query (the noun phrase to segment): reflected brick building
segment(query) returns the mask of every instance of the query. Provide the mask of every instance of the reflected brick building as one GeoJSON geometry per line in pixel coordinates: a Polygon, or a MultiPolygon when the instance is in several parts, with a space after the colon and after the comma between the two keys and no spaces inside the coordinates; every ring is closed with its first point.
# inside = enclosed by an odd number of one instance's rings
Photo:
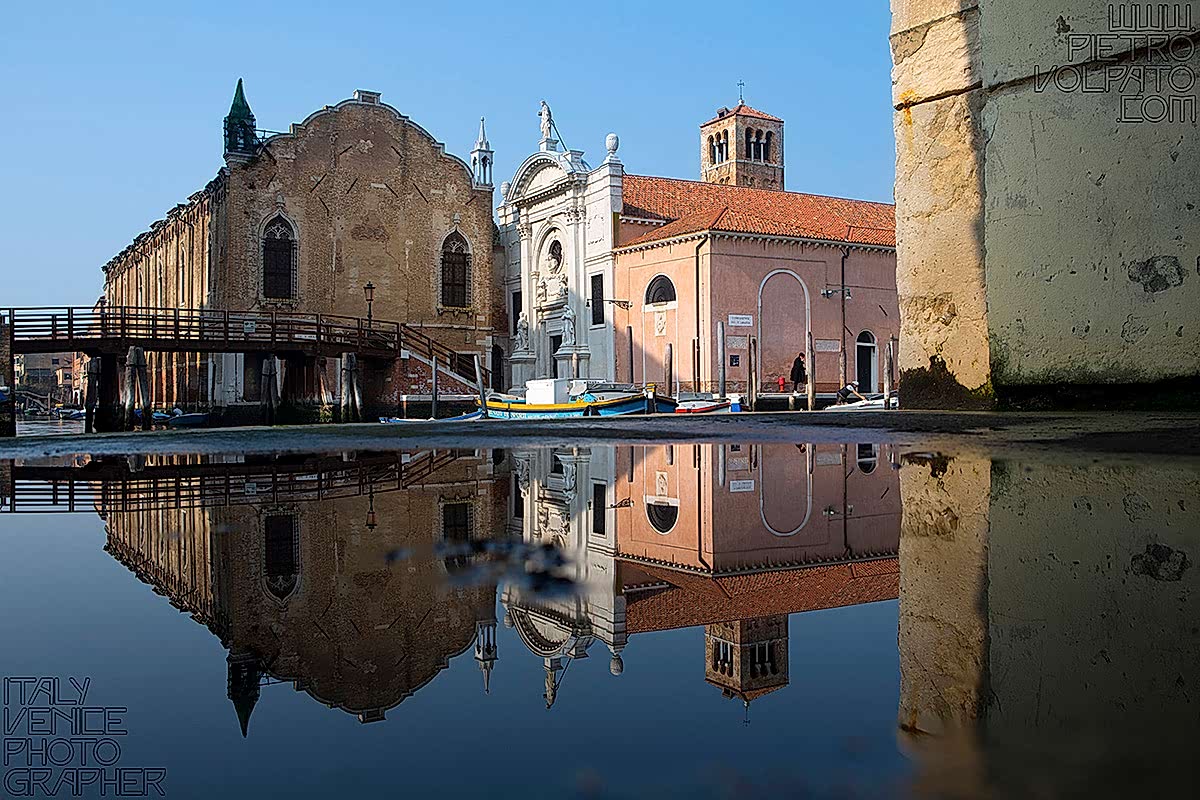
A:
{"type": "MultiPolygon", "coordinates": [[[[446,580],[465,565],[460,559],[440,557],[434,549],[441,541],[484,541],[503,529],[504,478],[498,484],[489,460],[472,456],[436,457],[428,453],[409,459],[397,455],[346,463],[342,469],[321,464],[276,462],[251,478],[234,478],[229,492],[220,498],[213,488],[206,496],[220,507],[160,507],[150,483],[118,504],[112,496],[100,506],[107,523],[107,551],[176,606],[209,628],[228,651],[228,693],[245,733],[262,684],[285,680],[324,704],[354,714],[363,722],[375,721],[433,679],[456,656],[476,645],[485,683],[495,658],[495,588],[458,585],[446,580]],[[311,494],[320,475],[320,500],[311,494]],[[290,476],[272,483],[261,475],[290,476]]],[[[163,472],[160,464],[143,467],[143,475],[163,472]]],[[[226,466],[235,475],[245,468],[238,462],[226,466]]],[[[196,472],[204,464],[192,464],[182,471],[196,472]]]]}

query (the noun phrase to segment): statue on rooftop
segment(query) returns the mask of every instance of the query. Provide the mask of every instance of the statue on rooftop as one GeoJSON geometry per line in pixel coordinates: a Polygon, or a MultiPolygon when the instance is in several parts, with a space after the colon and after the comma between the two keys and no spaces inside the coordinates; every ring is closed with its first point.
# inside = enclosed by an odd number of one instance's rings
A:
{"type": "Polygon", "coordinates": [[[542,99],[539,114],[542,140],[546,140],[552,138],[552,131],[553,123],[551,110],[546,101],[542,99]]]}

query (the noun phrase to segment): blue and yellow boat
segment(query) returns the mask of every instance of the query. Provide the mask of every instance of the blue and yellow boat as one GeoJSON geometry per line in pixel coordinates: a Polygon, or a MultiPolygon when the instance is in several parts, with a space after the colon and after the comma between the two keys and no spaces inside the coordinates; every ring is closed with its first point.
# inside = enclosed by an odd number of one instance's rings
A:
{"type": "Polygon", "coordinates": [[[566,398],[561,402],[531,402],[529,398],[502,394],[491,394],[486,403],[487,417],[497,419],[548,419],[582,417],[599,417],[659,413],[674,413],[678,403],[672,398],[658,395],[652,387],[644,390],[627,390],[596,386],[566,398]]]}

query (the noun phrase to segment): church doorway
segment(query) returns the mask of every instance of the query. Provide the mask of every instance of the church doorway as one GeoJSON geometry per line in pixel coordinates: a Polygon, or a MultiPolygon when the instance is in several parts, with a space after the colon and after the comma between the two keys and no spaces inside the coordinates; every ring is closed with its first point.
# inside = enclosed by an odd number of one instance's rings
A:
{"type": "Polygon", "coordinates": [[[550,377],[557,379],[559,376],[559,365],[558,360],[555,355],[562,345],[563,341],[562,335],[551,335],[549,338],[550,343],[549,354],[549,369],[550,377]]]}

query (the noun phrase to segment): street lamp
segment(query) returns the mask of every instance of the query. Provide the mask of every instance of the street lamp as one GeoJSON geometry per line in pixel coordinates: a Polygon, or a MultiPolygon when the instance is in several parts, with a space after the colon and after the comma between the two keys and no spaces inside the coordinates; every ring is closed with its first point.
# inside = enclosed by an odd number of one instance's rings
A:
{"type": "Polygon", "coordinates": [[[377,526],[377,519],[376,512],[374,508],[374,498],[373,485],[369,492],[369,506],[366,521],[366,528],[370,531],[374,531],[377,526]]]}
{"type": "Polygon", "coordinates": [[[369,325],[372,320],[372,306],[375,286],[369,281],[363,288],[366,302],[368,307],[367,310],[367,319],[369,325]]]}

